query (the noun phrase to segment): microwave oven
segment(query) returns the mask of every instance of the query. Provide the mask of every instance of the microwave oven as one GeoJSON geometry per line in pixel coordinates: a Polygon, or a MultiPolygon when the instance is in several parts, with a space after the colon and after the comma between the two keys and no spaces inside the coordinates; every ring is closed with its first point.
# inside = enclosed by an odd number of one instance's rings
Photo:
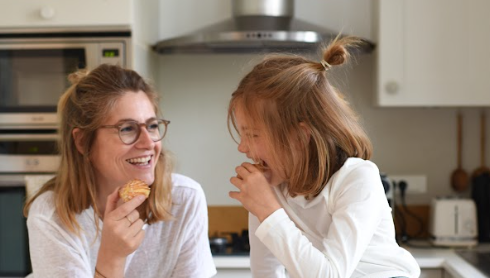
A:
{"type": "Polygon", "coordinates": [[[56,107],[59,97],[70,85],[67,76],[78,69],[92,69],[103,63],[118,64],[127,68],[131,68],[131,32],[127,30],[94,30],[90,31],[74,30],[69,31],[63,30],[56,31],[50,30],[1,30],[0,31],[0,125],[4,128],[29,128],[30,126],[51,128],[56,125],[56,107]]]}

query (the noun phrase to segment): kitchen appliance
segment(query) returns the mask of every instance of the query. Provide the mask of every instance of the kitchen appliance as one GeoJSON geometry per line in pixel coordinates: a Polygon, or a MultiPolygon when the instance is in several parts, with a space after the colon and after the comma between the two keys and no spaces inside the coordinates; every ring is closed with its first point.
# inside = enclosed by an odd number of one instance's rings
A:
{"type": "Polygon", "coordinates": [[[431,207],[429,232],[431,237],[431,241],[433,245],[442,246],[473,246],[477,244],[477,239],[478,233],[477,226],[476,209],[474,201],[470,199],[457,198],[453,197],[440,197],[432,200],[431,207]]]}
{"type": "Polygon", "coordinates": [[[68,74],[78,69],[92,69],[103,63],[118,64],[125,67],[131,67],[131,33],[126,29],[99,30],[55,29],[50,29],[29,30],[21,29],[0,29],[0,125],[9,127],[13,129],[25,129],[31,126],[52,128],[56,122],[56,107],[59,97],[70,84],[67,78],[68,74]]]}
{"type": "Polygon", "coordinates": [[[395,188],[394,184],[396,184],[390,180],[387,176],[386,174],[382,173],[380,175],[382,184],[384,189],[385,193],[388,203],[392,209],[392,215],[394,215],[395,203],[395,188]]]}
{"type": "Polygon", "coordinates": [[[215,256],[234,255],[244,255],[248,256],[250,252],[249,235],[249,231],[245,229],[240,232],[242,233],[234,232],[222,232],[219,237],[217,234],[209,238],[210,246],[212,254],[215,256]]]}
{"type": "Polygon", "coordinates": [[[58,168],[60,161],[56,146],[56,130],[43,127],[38,129],[9,129],[0,125],[0,277],[25,277],[31,270],[26,223],[26,219],[23,215],[23,206],[28,193],[25,188],[32,188],[31,194],[38,189],[33,186],[26,186],[29,181],[46,181],[58,168]]]}
{"type": "MultiPolygon", "coordinates": [[[[175,38],[160,41],[154,46],[154,50],[162,54],[183,53],[245,53],[261,51],[316,51],[320,44],[329,41],[337,36],[337,32],[294,18],[294,0],[232,0],[232,18],[225,21],[196,31],[190,34],[175,38]]],[[[367,40],[360,51],[371,52],[374,48],[374,44],[367,40]]]]}

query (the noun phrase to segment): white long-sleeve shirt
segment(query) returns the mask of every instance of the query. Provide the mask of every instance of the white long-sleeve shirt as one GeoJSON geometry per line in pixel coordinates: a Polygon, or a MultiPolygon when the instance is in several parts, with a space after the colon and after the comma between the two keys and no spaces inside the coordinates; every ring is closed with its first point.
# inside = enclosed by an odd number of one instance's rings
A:
{"type": "MultiPolygon", "coordinates": [[[[125,268],[125,278],[158,277],[206,278],[217,274],[210,250],[208,236],[208,222],[207,207],[204,193],[200,185],[190,178],[173,173],[172,178],[173,187],[172,192],[173,203],[171,213],[175,219],[167,222],[161,221],[148,226],[145,230],[146,234],[142,243],[135,252],[128,256],[125,268]]],[[[96,231],[92,206],[75,217],[82,228],[81,237],[72,234],[61,224],[54,207],[53,192],[46,192],[37,198],[31,206],[27,223],[28,227],[30,251],[33,273],[30,277],[61,277],[84,278],[93,277],[100,243],[100,235],[96,238],[96,231]]],[[[104,223],[98,218],[100,229],[104,223]]]]}
{"type": "Polygon", "coordinates": [[[274,189],[283,208],[276,211],[261,223],[250,213],[249,220],[251,255],[251,264],[253,276],[259,278],[285,277],[285,268],[290,277],[313,278],[318,277],[355,278],[359,277],[382,278],[401,276],[415,278],[420,276],[420,268],[411,254],[397,244],[391,209],[388,204],[380,178],[379,170],[374,163],[357,158],[349,158],[341,168],[333,175],[320,195],[311,200],[306,200],[301,195],[294,198],[288,197],[284,185],[274,189]]]}

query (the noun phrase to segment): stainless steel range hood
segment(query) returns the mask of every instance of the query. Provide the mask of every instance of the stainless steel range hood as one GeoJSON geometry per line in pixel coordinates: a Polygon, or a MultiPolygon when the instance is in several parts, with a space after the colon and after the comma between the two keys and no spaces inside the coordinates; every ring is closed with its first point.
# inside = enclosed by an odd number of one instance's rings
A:
{"type": "MultiPolygon", "coordinates": [[[[231,0],[233,17],[223,22],[200,29],[191,34],[158,42],[153,48],[159,53],[164,54],[191,53],[203,54],[210,53],[255,53],[260,52],[283,51],[295,52],[316,51],[321,43],[326,43],[337,36],[337,32],[326,29],[294,18],[294,0],[231,0]]],[[[374,43],[365,40],[360,52],[370,53],[374,48],[374,43]]]]}

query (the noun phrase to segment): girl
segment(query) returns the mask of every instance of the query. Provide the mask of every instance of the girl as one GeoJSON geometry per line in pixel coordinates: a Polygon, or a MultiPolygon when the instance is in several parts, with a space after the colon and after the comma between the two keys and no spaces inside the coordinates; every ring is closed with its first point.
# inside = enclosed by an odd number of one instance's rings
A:
{"type": "Polygon", "coordinates": [[[229,193],[230,197],[240,201],[250,213],[249,222],[252,272],[254,277],[286,277],[285,269],[291,277],[419,277],[420,269],[413,257],[396,243],[394,225],[390,208],[386,200],[377,165],[369,161],[372,151],[371,143],[358,122],[356,116],[342,96],[329,82],[331,67],[344,64],[349,58],[348,48],[356,47],[361,41],[351,37],[334,40],[324,51],[322,62],[315,62],[299,56],[285,55],[269,55],[242,79],[230,102],[228,116],[229,129],[238,131],[240,139],[238,149],[257,164],[243,163],[236,168],[237,176],[230,178],[231,182],[239,191],[229,193]]]}

